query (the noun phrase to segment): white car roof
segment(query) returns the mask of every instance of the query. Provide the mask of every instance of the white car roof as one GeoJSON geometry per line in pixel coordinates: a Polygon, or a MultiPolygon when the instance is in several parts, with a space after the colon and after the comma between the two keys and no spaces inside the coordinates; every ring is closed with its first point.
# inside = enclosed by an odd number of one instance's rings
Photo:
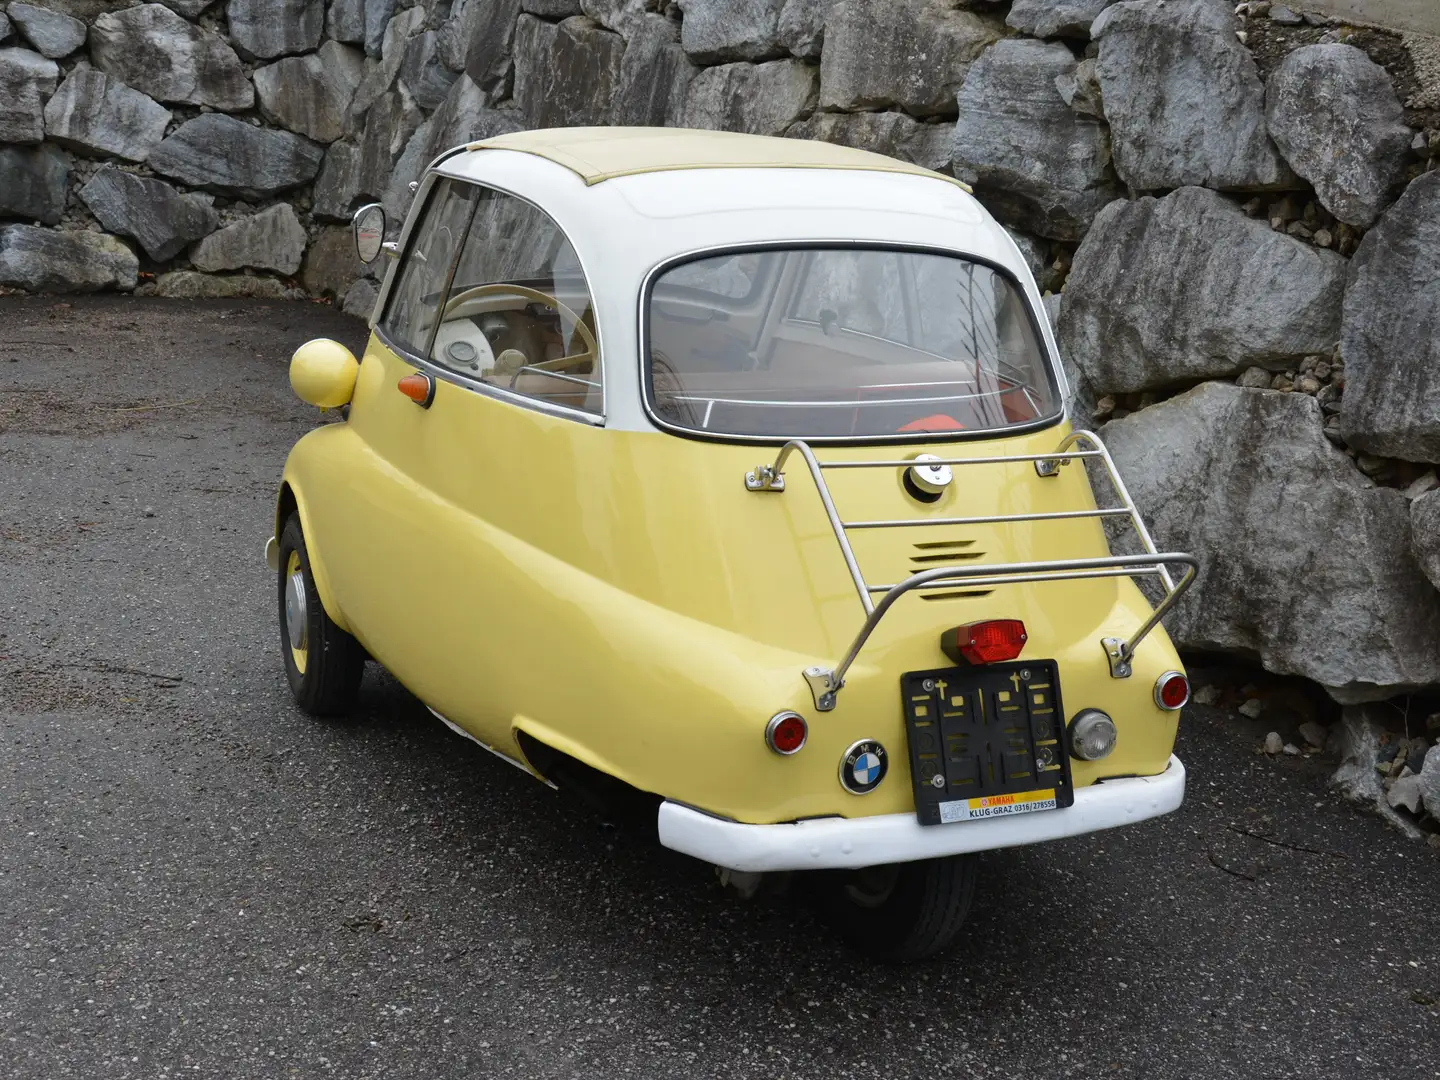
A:
{"type": "Polygon", "coordinates": [[[673,129],[597,128],[524,132],[470,145],[437,158],[416,196],[415,206],[423,206],[426,188],[441,175],[491,186],[535,203],[558,223],[573,244],[592,294],[605,370],[606,426],[637,430],[654,429],[643,410],[638,383],[621,357],[638,357],[638,300],[644,280],[660,265],[691,254],[746,245],[800,243],[893,244],[943,250],[982,259],[1006,269],[1020,281],[1034,309],[1063,392],[1064,375],[1033,277],[1013,240],[958,180],[889,158],[821,142],[673,129]]]}

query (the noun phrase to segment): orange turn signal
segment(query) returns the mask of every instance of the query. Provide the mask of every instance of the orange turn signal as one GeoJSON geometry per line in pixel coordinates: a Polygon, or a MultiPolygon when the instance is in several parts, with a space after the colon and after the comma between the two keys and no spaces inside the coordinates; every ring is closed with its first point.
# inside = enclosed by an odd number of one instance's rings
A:
{"type": "Polygon", "coordinates": [[[435,392],[435,380],[430,376],[423,373],[415,373],[403,377],[398,381],[397,386],[401,393],[422,407],[427,408],[433,403],[435,392]]]}

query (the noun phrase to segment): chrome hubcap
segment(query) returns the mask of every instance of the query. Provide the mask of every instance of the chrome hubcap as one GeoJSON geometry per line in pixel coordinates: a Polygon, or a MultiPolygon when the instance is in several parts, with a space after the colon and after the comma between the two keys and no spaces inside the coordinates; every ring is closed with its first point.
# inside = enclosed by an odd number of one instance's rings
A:
{"type": "Polygon", "coordinates": [[[871,909],[881,907],[893,894],[899,875],[899,867],[895,865],[882,865],[858,870],[852,873],[845,886],[845,890],[850,900],[858,906],[871,909]]]}
{"type": "Polygon", "coordinates": [[[303,573],[297,569],[288,578],[285,593],[285,614],[286,628],[290,644],[293,649],[299,650],[305,648],[307,636],[307,602],[303,573]]]}

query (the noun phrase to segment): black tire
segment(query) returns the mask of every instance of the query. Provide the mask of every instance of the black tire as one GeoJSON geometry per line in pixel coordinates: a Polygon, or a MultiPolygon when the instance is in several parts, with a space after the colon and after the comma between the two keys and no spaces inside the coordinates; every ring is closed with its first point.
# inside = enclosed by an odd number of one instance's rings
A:
{"type": "Polygon", "coordinates": [[[875,959],[893,962],[917,961],[937,954],[953,943],[968,916],[978,875],[978,857],[972,854],[920,861],[855,871],[828,871],[817,874],[813,886],[821,917],[849,946],[875,959]]]}
{"type": "Polygon", "coordinates": [[[314,716],[333,716],[347,714],[354,706],[363,674],[366,652],[356,639],[333,623],[325,611],[314,582],[304,538],[297,515],[292,514],[286,521],[279,540],[278,605],[281,648],[287,679],[296,703],[305,712],[314,716]],[[298,570],[303,580],[304,600],[304,637],[302,651],[292,647],[287,612],[287,587],[292,570],[298,570]],[[303,652],[303,662],[297,658],[297,651],[303,652]],[[292,552],[296,563],[292,569],[292,552]]]}

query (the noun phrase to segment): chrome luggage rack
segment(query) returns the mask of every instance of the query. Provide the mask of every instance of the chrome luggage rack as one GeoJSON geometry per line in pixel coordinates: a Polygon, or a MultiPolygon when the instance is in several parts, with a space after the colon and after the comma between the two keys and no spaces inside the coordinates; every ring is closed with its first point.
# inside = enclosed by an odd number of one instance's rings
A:
{"type": "Polygon", "coordinates": [[[1107,577],[1158,577],[1166,594],[1140,627],[1127,639],[1107,637],[1101,640],[1113,678],[1129,678],[1135,650],[1192,584],[1200,566],[1194,555],[1158,551],[1105,446],[1095,434],[1079,430],[1067,436],[1051,454],[939,459],[927,457],[920,464],[948,467],[1032,462],[1038,477],[1054,477],[1074,459],[1096,459],[1103,464],[1121,506],[1088,510],[989,516],[860,521],[842,521],[822,472],[827,469],[880,468],[907,469],[917,464],[917,459],[870,461],[820,462],[804,440],[793,440],[783,445],[773,464],[762,464],[744,476],[747,490],[758,492],[785,492],[784,466],[791,453],[800,453],[808,467],[867,618],[840,662],[833,668],[811,667],[802,672],[819,711],[833,711],[847,672],[881,620],[897,600],[908,592],[963,584],[972,587],[1107,577]],[[895,584],[869,585],[861,572],[849,539],[848,530],[929,526],[964,526],[1127,516],[1146,554],[1040,562],[938,567],[922,570],[895,584]],[[1186,568],[1177,584],[1167,566],[1180,564],[1186,568]],[[1091,449],[1072,449],[1083,442],[1091,449]],[[871,600],[873,594],[882,594],[878,603],[871,600]]]}

